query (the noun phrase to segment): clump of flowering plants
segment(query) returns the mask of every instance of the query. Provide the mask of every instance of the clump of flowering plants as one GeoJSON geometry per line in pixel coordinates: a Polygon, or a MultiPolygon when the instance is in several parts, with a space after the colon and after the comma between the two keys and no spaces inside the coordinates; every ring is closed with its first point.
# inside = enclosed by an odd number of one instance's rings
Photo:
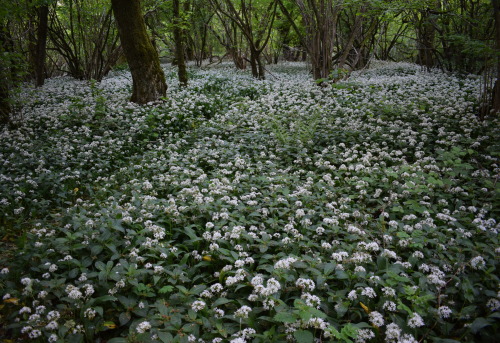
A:
{"type": "Polygon", "coordinates": [[[4,238],[17,237],[17,248],[0,262],[1,336],[44,342],[348,342],[436,342],[491,341],[498,333],[500,299],[498,273],[499,188],[498,119],[494,117],[481,121],[475,116],[480,80],[473,76],[462,78],[437,72],[428,73],[411,64],[381,64],[332,87],[316,87],[301,64],[275,66],[272,81],[255,81],[246,74],[223,67],[194,71],[189,87],[180,90],[171,76],[167,100],[141,107],[126,102],[130,86],[127,72],[116,73],[96,85],[64,78],[51,79],[42,89],[25,89],[25,104],[16,126],[0,132],[0,205],[4,238]]]}

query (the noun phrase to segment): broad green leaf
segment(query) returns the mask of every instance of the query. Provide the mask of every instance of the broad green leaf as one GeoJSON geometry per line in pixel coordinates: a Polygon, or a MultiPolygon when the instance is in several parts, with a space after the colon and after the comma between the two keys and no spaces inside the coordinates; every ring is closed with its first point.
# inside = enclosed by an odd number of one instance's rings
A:
{"type": "Polygon", "coordinates": [[[482,328],[493,325],[492,324],[491,321],[483,317],[479,317],[475,319],[470,326],[471,332],[475,334],[479,332],[482,328]]]}
{"type": "Polygon", "coordinates": [[[292,313],[282,311],[284,312],[278,312],[273,318],[274,320],[285,323],[294,323],[297,319],[297,317],[292,313]]]}
{"type": "Polygon", "coordinates": [[[312,343],[314,339],[314,338],[313,334],[309,331],[303,330],[298,330],[293,333],[293,335],[298,343],[312,343]]]}

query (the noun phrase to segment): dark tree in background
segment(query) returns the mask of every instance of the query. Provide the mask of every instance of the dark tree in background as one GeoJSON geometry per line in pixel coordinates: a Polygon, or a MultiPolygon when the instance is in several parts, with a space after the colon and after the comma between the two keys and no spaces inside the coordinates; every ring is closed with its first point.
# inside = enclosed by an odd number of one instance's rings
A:
{"type": "Polygon", "coordinates": [[[277,7],[277,0],[270,0],[266,3],[258,4],[249,0],[241,0],[237,1],[231,0],[209,0],[215,10],[222,14],[226,18],[234,23],[241,31],[247,43],[250,53],[250,63],[253,76],[258,79],[265,79],[265,71],[264,62],[262,59],[262,53],[268,44],[276,15],[277,7]]]}
{"type": "Polygon", "coordinates": [[[165,77],[160,65],[158,53],[153,46],[147,32],[140,5],[140,0],[111,0],[112,6],[117,23],[121,44],[131,72],[133,81],[133,93],[131,99],[132,102],[143,104],[153,101],[165,96],[167,88],[165,77]]]}
{"type": "Polygon", "coordinates": [[[265,63],[276,63],[280,60],[307,60],[312,76],[323,84],[340,80],[353,71],[366,68],[373,59],[416,62],[432,73],[434,68],[452,72],[480,74],[484,76],[483,94],[480,107],[486,116],[492,107],[496,112],[500,110],[500,74],[500,0],[227,0],[111,0],[0,0],[0,113],[4,114],[16,108],[14,93],[25,82],[33,82],[40,87],[46,77],[67,75],[84,80],[101,80],[114,68],[123,68],[123,53],[127,59],[133,80],[132,102],[145,103],[165,96],[167,85],[159,62],[158,53],[177,66],[180,86],[187,83],[185,63],[195,60],[197,66],[210,65],[231,56],[237,69],[245,69],[248,64],[254,77],[264,79],[266,74],[265,63]],[[154,34],[157,44],[153,45],[148,33],[154,34]]]}
{"type": "Polygon", "coordinates": [[[46,51],[46,47],[48,32],[48,23],[49,9],[48,5],[41,5],[37,10],[38,18],[39,22],[38,23],[36,43],[35,47],[34,56],[34,65],[35,83],[37,87],[43,86],[45,79],[45,67],[46,51]]]}
{"type": "Polygon", "coordinates": [[[493,112],[500,112],[500,0],[492,0],[494,10],[495,26],[495,33],[497,53],[497,78],[494,86],[493,93],[493,112]]]}
{"type": "Polygon", "coordinates": [[[60,73],[66,73],[75,78],[88,80],[93,79],[99,81],[118,63],[123,55],[123,51],[119,42],[119,37],[110,2],[101,0],[67,0],[54,2],[49,10],[48,42],[49,46],[46,73],[55,70],[60,73]]]}
{"type": "Polygon", "coordinates": [[[297,27],[285,5],[285,0],[279,0],[281,9],[284,14],[289,20],[300,39],[303,47],[305,48],[309,56],[311,62],[313,75],[314,79],[323,79],[328,77],[332,68],[333,63],[332,59],[335,48],[335,40],[337,33],[337,23],[338,17],[342,8],[342,2],[336,2],[333,0],[291,0],[298,7],[305,30],[305,34],[297,27]]]}
{"type": "Polygon", "coordinates": [[[184,34],[182,24],[182,20],[180,8],[180,0],[173,0],[173,32],[175,44],[175,57],[178,68],[178,76],[180,85],[186,86],[188,81],[185,59],[184,54],[184,34]]]}
{"type": "Polygon", "coordinates": [[[0,53],[2,54],[2,58],[0,61],[0,78],[1,76],[0,85],[0,125],[7,124],[9,121],[9,115],[11,108],[9,98],[9,83],[11,76],[10,70],[9,51],[12,44],[9,44],[10,40],[7,29],[4,24],[0,22],[0,53]]]}

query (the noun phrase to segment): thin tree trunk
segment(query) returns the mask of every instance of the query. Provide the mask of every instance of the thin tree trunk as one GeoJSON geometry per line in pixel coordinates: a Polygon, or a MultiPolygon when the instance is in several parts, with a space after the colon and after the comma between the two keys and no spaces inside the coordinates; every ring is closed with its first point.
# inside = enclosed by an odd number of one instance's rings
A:
{"type": "Polygon", "coordinates": [[[283,0],[278,0],[282,12],[290,23],[310,57],[314,79],[320,79],[327,78],[332,68],[332,59],[335,46],[336,27],[339,14],[343,4],[342,2],[335,2],[332,0],[313,1],[297,0],[292,1],[298,7],[302,17],[302,21],[305,28],[305,36],[295,23],[290,13],[285,6],[283,0]]]}
{"type": "Polygon", "coordinates": [[[47,4],[38,8],[39,20],[37,31],[37,36],[34,65],[35,81],[35,85],[38,87],[43,86],[45,79],[45,66],[46,50],[46,46],[48,31],[48,17],[49,9],[47,4]]]}
{"type": "Polygon", "coordinates": [[[4,125],[9,123],[9,114],[11,109],[9,99],[9,93],[3,83],[0,86],[0,125],[4,125]]]}
{"type": "MultiPolygon", "coordinates": [[[[492,103],[493,111],[496,113],[500,112],[500,55],[497,55],[497,78],[494,86],[493,97],[493,105],[492,103]]],[[[492,2],[494,9],[495,24],[496,42],[497,53],[500,53],[500,0],[492,0],[492,2]]]]}
{"type": "Polygon", "coordinates": [[[12,82],[12,70],[9,52],[12,49],[11,44],[11,38],[7,27],[0,23],[0,53],[4,54],[3,61],[1,59],[0,62],[0,125],[7,125],[10,121],[11,104],[10,99],[10,86],[12,82]]]}
{"type": "Polygon", "coordinates": [[[264,64],[262,60],[261,53],[259,53],[258,57],[257,55],[258,73],[258,79],[263,80],[265,80],[265,69],[264,64]]]}
{"type": "Polygon", "coordinates": [[[351,51],[354,45],[355,39],[359,36],[363,23],[363,17],[360,15],[356,15],[355,20],[354,27],[350,35],[349,39],[339,60],[338,65],[338,69],[340,69],[344,68],[344,66],[351,51]]]}
{"type": "Polygon", "coordinates": [[[157,100],[166,95],[167,87],[164,74],[161,68],[157,51],[154,48],[148,35],[140,6],[140,0],[111,0],[112,6],[117,23],[120,38],[125,56],[129,65],[131,71],[133,82],[133,93],[130,101],[142,104],[157,100]]]}
{"type": "Polygon", "coordinates": [[[183,32],[180,13],[180,0],[173,0],[173,30],[175,46],[175,55],[177,63],[178,71],[179,84],[182,86],[187,86],[188,80],[185,59],[184,55],[183,32]]]}
{"type": "MultiPolygon", "coordinates": [[[[434,19],[429,8],[421,12],[421,20],[417,29],[418,31],[417,35],[418,39],[417,43],[418,45],[418,62],[416,62],[422,66],[425,66],[427,70],[431,70],[435,65],[434,54],[435,50],[435,46],[434,42],[436,33],[434,19]]],[[[432,5],[436,7],[436,2],[432,5]]]]}
{"type": "Polygon", "coordinates": [[[256,51],[251,46],[250,51],[250,60],[252,75],[255,78],[259,78],[258,65],[258,55],[256,51]]]}
{"type": "Polygon", "coordinates": [[[7,82],[0,82],[0,125],[4,125],[9,123],[10,119],[11,106],[10,103],[10,96],[8,87],[7,82]]]}

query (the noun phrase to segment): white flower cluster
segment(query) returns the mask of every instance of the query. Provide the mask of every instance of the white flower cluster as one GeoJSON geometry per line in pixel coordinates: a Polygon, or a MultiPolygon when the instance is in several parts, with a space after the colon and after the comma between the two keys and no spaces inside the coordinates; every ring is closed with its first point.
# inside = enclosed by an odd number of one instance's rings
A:
{"type": "Polygon", "coordinates": [[[276,262],[274,266],[275,269],[290,269],[292,264],[298,261],[298,259],[294,257],[291,256],[284,259],[282,259],[276,262]]]}
{"type": "Polygon", "coordinates": [[[241,307],[234,313],[235,317],[240,318],[248,318],[249,313],[253,310],[248,306],[245,305],[241,307]]]}
{"type": "Polygon", "coordinates": [[[69,298],[77,300],[83,297],[83,295],[79,288],[73,285],[69,284],[68,283],[65,290],[69,298]]]}
{"type": "Polygon", "coordinates": [[[271,278],[267,280],[265,288],[263,284],[264,282],[262,276],[258,275],[254,277],[253,277],[251,281],[251,283],[254,287],[254,292],[259,295],[266,297],[274,294],[280,291],[281,287],[280,283],[274,278],[271,278]]]}
{"type": "Polygon", "coordinates": [[[314,291],[315,287],[315,285],[314,281],[310,279],[300,278],[298,280],[297,278],[295,285],[299,288],[305,291],[314,291]]]}
{"type": "Polygon", "coordinates": [[[136,328],[137,333],[141,334],[144,333],[152,328],[151,323],[147,321],[142,321],[144,322],[139,323],[136,328]]]}
{"type": "Polygon", "coordinates": [[[192,307],[193,311],[197,312],[202,310],[206,307],[206,303],[205,302],[200,300],[195,300],[191,305],[191,309],[192,307]]]}
{"type": "Polygon", "coordinates": [[[229,286],[230,286],[244,280],[245,276],[248,273],[243,269],[238,269],[235,273],[235,274],[236,275],[227,277],[226,281],[226,285],[229,286]]]}
{"type": "MultiPolygon", "coordinates": [[[[2,299],[19,307],[16,320],[24,337],[50,341],[67,340],[59,336],[83,331],[82,320],[95,321],[106,305],[93,301],[107,293],[121,300],[136,282],[126,274],[134,270],[145,285],[158,285],[157,280],[173,278],[187,287],[204,287],[199,299],[182,304],[201,317],[208,315],[219,325],[237,319],[242,327],[253,311],[246,301],[253,303],[257,316],[273,315],[294,298],[316,309],[327,308],[333,295],[336,313],[349,323],[368,322],[373,326],[357,330],[356,342],[383,340],[389,343],[417,342],[427,330],[423,318],[457,321],[463,294],[455,292],[453,301],[443,295],[442,289],[455,287],[471,273],[485,279],[486,309],[499,311],[500,302],[493,275],[485,272],[497,263],[491,254],[500,252],[492,243],[500,228],[494,207],[494,179],[500,171],[498,160],[488,152],[497,137],[490,124],[498,124],[498,118],[481,121],[474,114],[481,81],[473,75],[464,80],[441,73],[425,73],[412,64],[393,64],[352,73],[350,83],[318,88],[304,71],[257,83],[244,75],[219,68],[192,71],[197,74],[187,88],[170,87],[168,101],[141,106],[128,102],[128,73],[110,76],[97,86],[105,95],[106,112],[94,119],[96,99],[86,83],[63,78],[49,80],[44,88],[24,91],[23,123],[0,130],[1,185],[0,210],[18,220],[46,211],[47,196],[53,204],[64,203],[64,208],[54,208],[55,220],[35,223],[26,247],[44,255],[41,264],[27,269],[18,289],[8,291],[2,299]],[[408,316],[406,325],[391,323],[401,301],[407,302],[409,294],[436,294],[428,303],[439,304],[437,309],[430,306],[408,316]],[[111,289],[103,289],[102,275],[94,271],[94,259],[101,259],[100,247],[113,252],[111,273],[106,277],[111,289]],[[69,308],[62,313],[53,310],[63,301],[69,308]],[[451,260],[459,250],[466,263],[451,260]],[[75,311],[84,315],[68,320],[67,315],[75,311]],[[44,286],[65,279],[56,289],[44,286]],[[438,260],[441,252],[450,256],[450,261],[438,260]],[[471,175],[487,189],[469,182],[471,175]],[[192,237],[183,242],[174,240],[187,234],[192,237]],[[92,250],[91,260],[79,252],[92,250]],[[359,308],[359,300],[367,304],[364,313],[359,308]],[[466,242],[481,241],[471,249],[466,242]],[[458,160],[467,172],[458,172],[458,160]],[[71,250],[73,242],[84,249],[71,250]],[[401,285],[390,287],[399,278],[401,285]]],[[[289,342],[296,330],[324,330],[314,334],[317,341],[327,338],[329,322],[318,317],[283,324],[289,342]]],[[[256,320],[254,329],[243,328],[227,338],[211,337],[213,343],[253,341],[262,325],[256,320]]],[[[159,339],[148,316],[131,329],[153,341],[159,339]]],[[[135,309],[148,314],[156,306],[151,298],[144,298],[135,309]]],[[[17,278],[9,262],[0,271],[2,281],[17,278]]],[[[191,333],[184,339],[200,343],[206,341],[191,333]]],[[[182,326],[189,319],[181,315],[182,326]]],[[[431,329],[443,333],[442,327],[431,329]]]]}

